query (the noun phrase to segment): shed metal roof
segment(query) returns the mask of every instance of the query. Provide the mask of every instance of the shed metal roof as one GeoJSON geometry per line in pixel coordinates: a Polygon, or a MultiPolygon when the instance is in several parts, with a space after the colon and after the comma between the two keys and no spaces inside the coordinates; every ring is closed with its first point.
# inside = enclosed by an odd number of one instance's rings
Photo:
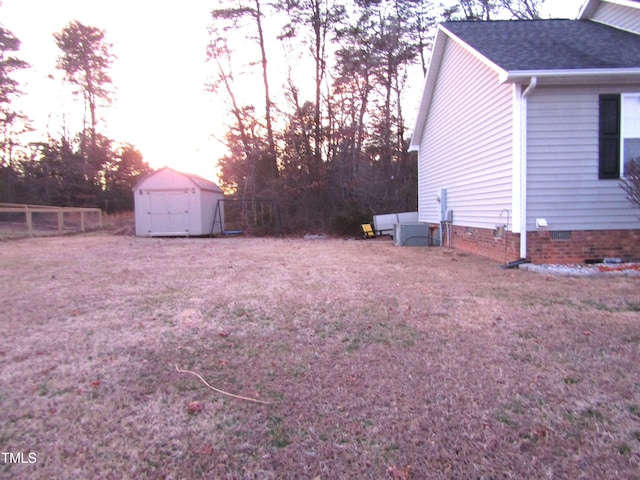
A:
{"type": "Polygon", "coordinates": [[[219,186],[213,182],[195,174],[191,174],[177,171],[169,167],[163,167],[156,171],[151,173],[139,180],[136,184],[132,189],[134,191],[138,189],[142,183],[143,183],[149,178],[163,171],[169,171],[175,174],[180,175],[185,177],[197,187],[201,190],[209,191],[219,193],[224,193],[219,186]]]}
{"type": "Polygon", "coordinates": [[[211,181],[197,175],[185,173],[184,175],[186,176],[201,189],[215,192],[222,193],[222,191],[218,185],[211,181]]]}

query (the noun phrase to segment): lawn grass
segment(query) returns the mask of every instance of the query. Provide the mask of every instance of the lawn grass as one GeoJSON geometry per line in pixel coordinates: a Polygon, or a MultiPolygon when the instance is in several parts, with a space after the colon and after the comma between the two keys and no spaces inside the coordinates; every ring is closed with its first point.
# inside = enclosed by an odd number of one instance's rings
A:
{"type": "Polygon", "coordinates": [[[1,308],[0,371],[0,444],[2,452],[36,453],[36,463],[0,462],[0,478],[150,478],[308,479],[637,478],[640,467],[640,283],[631,277],[567,278],[498,268],[495,262],[445,249],[396,247],[386,240],[367,241],[280,239],[155,239],[93,234],[79,236],[14,240],[0,243],[1,308]],[[269,403],[259,404],[216,393],[193,375],[177,371],[175,366],[196,372],[217,389],[269,403]]]}

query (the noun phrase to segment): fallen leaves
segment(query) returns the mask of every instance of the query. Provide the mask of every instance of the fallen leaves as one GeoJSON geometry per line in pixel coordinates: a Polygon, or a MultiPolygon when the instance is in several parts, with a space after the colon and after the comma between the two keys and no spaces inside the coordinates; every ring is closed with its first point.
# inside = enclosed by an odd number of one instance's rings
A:
{"type": "Polygon", "coordinates": [[[410,478],[409,474],[410,466],[408,465],[401,469],[400,469],[395,466],[388,467],[387,472],[392,480],[409,480],[410,478]]]}
{"type": "Polygon", "coordinates": [[[202,412],[204,408],[202,403],[199,401],[191,401],[193,402],[189,402],[186,406],[187,413],[191,415],[202,412]]]}
{"type": "Polygon", "coordinates": [[[597,267],[600,272],[620,272],[627,271],[631,270],[640,271],[640,264],[636,263],[630,263],[626,264],[623,264],[611,266],[612,265],[601,265],[597,267]]]}
{"type": "Polygon", "coordinates": [[[194,450],[195,455],[196,454],[203,455],[212,455],[215,453],[215,449],[213,447],[211,443],[206,443],[204,446],[198,449],[194,450]]]}

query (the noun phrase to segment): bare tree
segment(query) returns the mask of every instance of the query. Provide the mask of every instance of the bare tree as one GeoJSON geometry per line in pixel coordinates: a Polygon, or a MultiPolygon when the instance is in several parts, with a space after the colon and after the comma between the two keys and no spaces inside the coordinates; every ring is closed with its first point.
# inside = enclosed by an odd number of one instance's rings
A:
{"type": "Polygon", "coordinates": [[[78,87],[77,93],[82,95],[87,106],[90,117],[90,126],[91,144],[95,145],[96,141],[97,109],[99,100],[109,105],[112,92],[110,88],[112,81],[108,71],[116,57],[110,52],[112,45],[105,41],[105,32],[96,27],[87,26],[78,21],[72,21],[60,32],[53,34],[57,45],[62,51],[56,66],[65,72],[65,80],[78,87]]]}
{"type": "Polygon", "coordinates": [[[28,63],[24,62],[12,54],[20,49],[20,41],[11,32],[0,26],[0,142],[1,146],[0,157],[0,166],[7,166],[11,167],[13,152],[14,140],[12,136],[14,124],[24,117],[19,113],[15,111],[11,108],[11,102],[14,97],[21,94],[18,83],[12,76],[13,72],[29,67],[28,63]]]}
{"type": "Polygon", "coordinates": [[[215,92],[222,90],[226,95],[231,113],[235,121],[235,126],[231,128],[226,137],[229,150],[234,152],[234,157],[225,158],[223,164],[223,173],[228,174],[227,183],[235,186],[238,193],[245,199],[247,195],[254,200],[258,189],[258,182],[256,169],[257,157],[261,153],[255,150],[255,133],[256,123],[253,119],[253,109],[241,106],[238,102],[234,87],[234,77],[231,58],[232,53],[228,46],[227,40],[223,37],[217,37],[212,39],[208,47],[208,61],[215,63],[216,69],[214,81],[209,86],[210,91],[215,92]],[[243,168],[238,168],[234,163],[244,163],[243,168]]]}
{"type": "Polygon", "coordinates": [[[627,198],[632,205],[637,208],[640,208],[640,157],[625,164],[624,169],[624,176],[621,180],[620,184],[621,188],[625,191],[627,198]]]}
{"type": "Polygon", "coordinates": [[[496,0],[458,0],[458,3],[465,19],[468,20],[489,21],[496,12],[497,8],[496,0]]]}
{"type": "Polygon", "coordinates": [[[461,17],[465,20],[480,21],[487,21],[495,19],[505,12],[515,19],[526,20],[532,20],[541,18],[540,12],[543,5],[546,0],[458,0],[457,4],[445,10],[443,14],[446,20],[453,20],[461,17]]]}
{"type": "Polygon", "coordinates": [[[321,148],[323,143],[322,107],[323,103],[322,94],[323,83],[327,72],[327,45],[330,33],[343,21],[346,11],[344,6],[334,0],[282,0],[277,7],[288,14],[290,21],[280,39],[291,38],[303,31],[303,42],[308,46],[314,61],[314,80],[315,84],[314,119],[314,158],[317,164],[323,160],[321,148]]]}
{"type": "MultiPolygon", "coordinates": [[[[213,44],[222,39],[229,40],[225,48],[229,51],[228,45],[231,41],[227,36],[237,34],[238,30],[243,30],[247,38],[257,39],[257,44],[260,54],[260,62],[264,93],[264,101],[267,151],[261,154],[257,160],[257,167],[256,180],[259,190],[269,190],[272,186],[273,180],[277,174],[277,155],[275,137],[273,127],[273,103],[271,99],[265,31],[264,33],[262,4],[260,0],[244,0],[243,2],[231,4],[222,8],[211,10],[213,22],[210,28],[210,36],[213,44]],[[242,22],[247,19],[252,23],[248,25],[242,22]]],[[[235,36],[233,41],[238,41],[235,36]]],[[[236,108],[236,112],[240,111],[236,108]]]]}
{"type": "Polygon", "coordinates": [[[544,4],[545,0],[500,0],[500,6],[510,12],[514,18],[523,20],[540,19],[541,17],[540,13],[542,5],[544,4]]]}

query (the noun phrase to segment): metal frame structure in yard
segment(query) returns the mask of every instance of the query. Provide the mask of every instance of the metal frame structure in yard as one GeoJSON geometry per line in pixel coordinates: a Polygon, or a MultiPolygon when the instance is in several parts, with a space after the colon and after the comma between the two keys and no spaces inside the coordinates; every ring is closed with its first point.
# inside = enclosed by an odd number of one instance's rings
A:
{"type": "Polygon", "coordinates": [[[249,233],[258,234],[272,231],[273,236],[283,236],[283,226],[280,208],[277,201],[270,199],[235,199],[225,198],[217,201],[211,231],[212,236],[216,230],[216,226],[218,225],[223,236],[231,234],[237,234],[242,233],[246,230],[249,233]],[[234,214],[234,209],[228,207],[231,205],[239,205],[238,218],[227,219],[234,214]],[[227,224],[232,224],[234,228],[231,230],[224,228],[227,224]]]}

